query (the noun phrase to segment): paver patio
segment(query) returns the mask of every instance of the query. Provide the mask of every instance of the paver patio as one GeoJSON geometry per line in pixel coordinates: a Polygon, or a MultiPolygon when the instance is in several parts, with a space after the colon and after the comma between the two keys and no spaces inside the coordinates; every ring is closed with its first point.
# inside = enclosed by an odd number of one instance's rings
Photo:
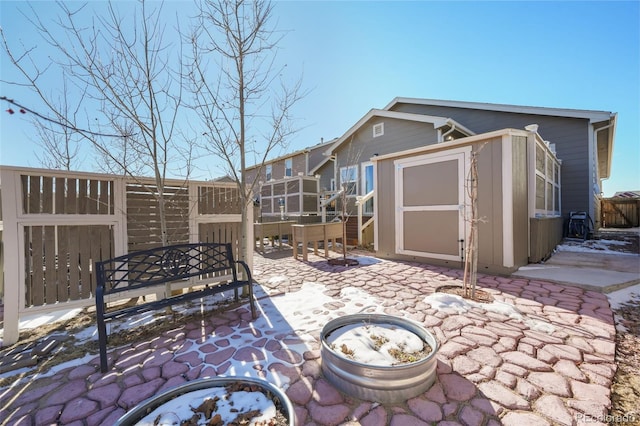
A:
{"type": "Polygon", "coordinates": [[[329,266],[325,260],[311,254],[307,263],[288,258],[270,259],[255,254],[253,274],[263,290],[257,292],[260,317],[252,323],[250,311],[244,306],[218,314],[208,314],[201,320],[177,324],[175,329],[149,340],[109,351],[113,369],[101,375],[96,354],[48,376],[21,381],[13,387],[0,389],[0,420],[9,425],[110,425],[131,407],[164,389],[201,377],[238,374],[262,377],[285,389],[293,403],[299,425],[472,425],[547,425],[599,424],[610,408],[610,386],[616,369],[613,316],[605,294],[539,281],[489,276],[479,277],[479,287],[491,293],[495,299],[515,306],[521,315],[510,317],[478,306],[462,313],[453,308],[436,309],[424,300],[440,285],[460,284],[462,271],[419,264],[363,258],[365,264],[351,268],[329,266]],[[385,405],[357,400],[339,392],[321,376],[319,332],[329,319],[365,309],[411,318],[425,325],[437,338],[441,346],[438,354],[437,381],[427,392],[401,404],[385,405]]]}

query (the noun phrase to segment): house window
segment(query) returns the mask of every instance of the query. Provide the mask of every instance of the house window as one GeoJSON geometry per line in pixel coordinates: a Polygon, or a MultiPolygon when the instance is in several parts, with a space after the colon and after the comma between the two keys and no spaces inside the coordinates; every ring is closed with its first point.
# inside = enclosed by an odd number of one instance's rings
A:
{"type": "Polygon", "coordinates": [[[384,123],[378,123],[373,126],[373,137],[375,138],[384,135],[384,123]]]}
{"type": "Polygon", "coordinates": [[[287,158],[289,159],[285,159],[285,177],[289,177],[293,176],[292,171],[292,158],[287,158]]]}
{"type": "Polygon", "coordinates": [[[266,180],[267,181],[273,180],[272,179],[272,166],[273,165],[269,164],[265,166],[266,180]]]}
{"type": "Polygon", "coordinates": [[[340,167],[340,182],[341,188],[345,190],[348,195],[356,195],[357,193],[358,166],[356,165],[345,167],[340,167]]]}
{"type": "Polygon", "coordinates": [[[560,216],[560,198],[561,194],[560,171],[560,163],[553,153],[541,142],[536,142],[535,157],[535,212],[536,216],[560,216]]]}
{"type": "Polygon", "coordinates": [[[330,191],[336,191],[336,182],[334,178],[331,178],[330,181],[330,191]]]}
{"type": "MultiPolygon", "coordinates": [[[[365,195],[374,190],[373,169],[373,164],[370,162],[362,164],[362,195],[365,195]]],[[[367,214],[373,214],[373,199],[370,199],[366,201],[365,200],[363,212],[367,214]]]]}

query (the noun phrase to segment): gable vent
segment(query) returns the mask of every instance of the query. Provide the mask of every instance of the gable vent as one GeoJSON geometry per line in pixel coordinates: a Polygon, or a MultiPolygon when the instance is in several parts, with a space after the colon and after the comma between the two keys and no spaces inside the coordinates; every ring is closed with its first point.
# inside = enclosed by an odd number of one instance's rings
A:
{"type": "Polygon", "coordinates": [[[373,138],[381,136],[384,134],[384,123],[378,123],[373,126],[373,138]]]}

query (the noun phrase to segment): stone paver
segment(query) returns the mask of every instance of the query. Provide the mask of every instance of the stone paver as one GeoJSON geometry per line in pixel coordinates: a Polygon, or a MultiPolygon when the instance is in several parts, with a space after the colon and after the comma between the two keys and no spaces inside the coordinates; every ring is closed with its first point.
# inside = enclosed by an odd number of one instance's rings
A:
{"type": "Polygon", "coordinates": [[[324,259],[311,254],[307,263],[288,258],[270,259],[255,254],[254,279],[263,286],[256,292],[261,311],[281,314],[252,320],[246,305],[181,324],[155,338],[126,347],[110,348],[110,372],[100,374],[98,357],[61,369],[52,377],[28,377],[0,390],[0,417],[8,424],[36,424],[109,425],[140,401],[163,390],[194,379],[218,375],[249,374],[266,379],[285,389],[295,408],[299,425],[454,425],[570,425],[587,416],[603,416],[611,406],[610,387],[615,371],[615,330],[607,299],[598,293],[537,280],[479,275],[479,286],[504,303],[511,303],[524,315],[522,320],[475,307],[464,314],[452,309],[436,311],[424,299],[440,286],[461,283],[462,271],[407,262],[369,261],[351,268],[329,266],[324,259]],[[322,376],[319,334],[327,320],[360,310],[373,305],[386,313],[410,317],[428,327],[440,342],[436,381],[430,389],[404,403],[382,405],[357,399],[339,392],[322,376]],[[322,304],[310,310],[302,306],[281,313],[273,308],[281,294],[297,293],[309,283],[315,283],[323,289],[322,304]]]}

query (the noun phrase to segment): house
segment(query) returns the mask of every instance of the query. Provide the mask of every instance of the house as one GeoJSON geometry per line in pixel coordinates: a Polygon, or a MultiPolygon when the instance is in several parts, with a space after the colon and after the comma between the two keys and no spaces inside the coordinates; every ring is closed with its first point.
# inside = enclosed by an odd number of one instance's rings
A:
{"type": "MultiPolygon", "coordinates": [[[[599,228],[599,206],[601,181],[610,175],[617,114],[609,112],[408,98],[396,98],[383,109],[372,109],[339,138],[316,148],[313,159],[305,152],[276,160],[271,167],[272,173],[278,162],[301,163],[300,156],[306,155],[304,175],[318,178],[320,200],[342,188],[347,191],[350,215],[350,235],[362,242],[364,233],[370,233],[378,254],[389,257],[449,263],[461,260],[468,227],[464,222],[466,170],[473,155],[478,155],[481,209],[489,207],[486,200],[491,200],[492,209],[480,212],[488,217],[479,232],[482,250],[497,253],[490,259],[480,257],[486,268],[497,272],[512,270],[528,262],[543,259],[562,237],[562,226],[571,211],[586,211],[599,228]],[[416,241],[402,241],[403,236],[429,241],[444,241],[440,233],[449,228],[457,230],[444,247],[423,246],[410,248],[416,241]],[[354,220],[355,210],[362,211],[358,221],[354,220]],[[398,175],[400,169],[407,171],[408,175],[398,175]],[[422,231],[409,234],[407,228],[422,231]],[[408,213],[420,210],[433,213],[408,213]],[[395,213],[406,210],[407,214],[403,216],[395,213]]],[[[317,216],[323,217],[320,206],[317,216]]]]}
{"type": "Polygon", "coordinates": [[[263,222],[281,220],[280,206],[284,207],[288,218],[293,216],[300,222],[306,222],[320,221],[319,213],[319,197],[321,191],[327,191],[327,188],[319,188],[318,179],[310,171],[324,159],[325,150],[335,141],[322,141],[314,146],[290,153],[267,161],[262,165],[249,166],[246,170],[246,178],[248,183],[257,182],[259,186],[259,195],[260,207],[253,217],[263,222]]]}

